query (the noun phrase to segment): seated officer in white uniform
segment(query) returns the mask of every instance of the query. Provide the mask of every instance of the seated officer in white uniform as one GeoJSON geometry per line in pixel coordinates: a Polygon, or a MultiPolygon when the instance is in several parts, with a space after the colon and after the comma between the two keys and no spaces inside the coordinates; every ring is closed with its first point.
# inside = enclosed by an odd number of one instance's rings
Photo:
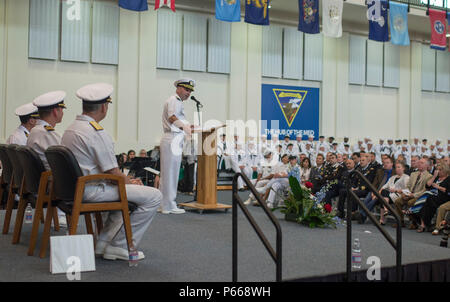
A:
{"type": "MultiPolygon", "coordinates": [[[[98,174],[102,173],[116,175],[124,178],[126,185],[126,194],[129,202],[136,204],[137,209],[130,214],[134,247],[138,245],[156,213],[162,196],[159,190],[152,187],[143,186],[141,180],[129,178],[119,170],[114,150],[114,145],[111,137],[98,123],[106,117],[113,90],[111,85],[102,83],[83,86],[75,93],[83,102],[83,114],[77,116],[75,121],[65,131],[62,138],[62,144],[70,149],[76,158],[84,175],[98,174]]],[[[95,254],[102,254],[105,259],[113,260],[120,259],[129,260],[126,237],[124,231],[122,215],[120,211],[115,211],[109,213],[103,229],[99,235],[95,254]]],[[[117,185],[106,181],[100,181],[86,186],[83,198],[87,202],[97,202],[119,200],[117,185]]],[[[144,259],[144,254],[139,251],[139,259],[144,259]]]]}
{"type": "Polygon", "coordinates": [[[32,103],[28,103],[19,107],[15,110],[15,114],[20,118],[21,125],[10,135],[6,141],[6,145],[7,144],[27,145],[27,140],[31,130],[36,124],[36,123],[39,118],[38,109],[32,103]]]}
{"type": "MultiPolygon", "coordinates": [[[[33,103],[38,109],[40,121],[30,132],[27,142],[27,146],[34,150],[39,156],[47,170],[51,170],[44,152],[48,147],[61,144],[61,135],[55,131],[56,124],[61,123],[64,114],[63,109],[65,109],[64,99],[67,94],[63,91],[53,91],[42,95],[36,98],[33,103]]],[[[67,225],[65,213],[58,209],[59,222],[60,226],[65,226],[67,225]]]]}

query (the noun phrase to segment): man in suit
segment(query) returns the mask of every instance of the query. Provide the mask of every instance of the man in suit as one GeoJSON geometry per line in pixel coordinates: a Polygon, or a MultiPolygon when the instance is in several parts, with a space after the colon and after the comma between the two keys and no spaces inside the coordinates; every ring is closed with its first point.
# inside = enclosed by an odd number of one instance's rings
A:
{"type": "MultiPolygon", "coordinates": [[[[432,176],[428,171],[429,165],[429,161],[423,158],[418,161],[418,171],[412,173],[408,182],[407,187],[407,191],[403,192],[399,198],[394,201],[396,209],[401,219],[402,226],[404,226],[404,215],[402,210],[404,205],[406,205],[409,207],[413,206],[416,201],[426,190],[425,186],[427,182],[432,176]]],[[[417,224],[412,223],[409,228],[412,229],[417,228],[417,224]]],[[[398,227],[395,223],[392,227],[398,227]]]]}
{"type": "Polygon", "coordinates": [[[310,178],[313,185],[312,192],[314,194],[319,191],[322,186],[324,182],[323,179],[325,171],[324,158],[324,156],[320,153],[318,153],[316,159],[316,167],[311,168],[310,178]]]}

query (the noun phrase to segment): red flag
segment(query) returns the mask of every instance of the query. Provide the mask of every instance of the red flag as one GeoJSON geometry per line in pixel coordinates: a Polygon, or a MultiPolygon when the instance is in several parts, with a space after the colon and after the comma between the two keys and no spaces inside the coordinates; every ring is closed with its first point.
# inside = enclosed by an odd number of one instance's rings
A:
{"type": "Polygon", "coordinates": [[[170,7],[173,12],[175,12],[175,0],[159,0],[155,0],[155,10],[156,10],[162,6],[163,5],[165,5],[169,7],[168,2],[170,1],[170,7]],[[163,3],[160,2],[164,1],[163,2],[163,3]]]}
{"type": "Polygon", "coordinates": [[[431,32],[432,32],[430,44],[430,48],[441,50],[445,50],[446,46],[446,12],[437,10],[429,9],[429,14],[431,26],[431,32]]]}

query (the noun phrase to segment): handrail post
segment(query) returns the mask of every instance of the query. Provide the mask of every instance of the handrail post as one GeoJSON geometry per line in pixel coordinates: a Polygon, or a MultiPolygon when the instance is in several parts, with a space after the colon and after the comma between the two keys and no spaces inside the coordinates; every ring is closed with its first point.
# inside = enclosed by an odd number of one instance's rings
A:
{"type": "Polygon", "coordinates": [[[238,272],[237,273],[238,255],[238,248],[237,246],[238,242],[237,238],[238,234],[237,215],[237,201],[235,195],[236,193],[237,195],[237,179],[233,178],[232,189],[232,195],[233,193],[232,200],[232,280],[233,282],[237,282],[237,278],[238,272]]]}
{"type": "Polygon", "coordinates": [[[350,192],[351,188],[351,177],[353,176],[353,172],[349,173],[349,178],[346,185],[347,192],[346,196],[347,204],[347,211],[345,219],[347,220],[347,231],[346,238],[347,236],[346,255],[347,259],[346,264],[347,278],[347,282],[351,282],[351,257],[352,249],[351,251],[352,229],[351,217],[352,207],[352,199],[349,192],[350,192]]]}

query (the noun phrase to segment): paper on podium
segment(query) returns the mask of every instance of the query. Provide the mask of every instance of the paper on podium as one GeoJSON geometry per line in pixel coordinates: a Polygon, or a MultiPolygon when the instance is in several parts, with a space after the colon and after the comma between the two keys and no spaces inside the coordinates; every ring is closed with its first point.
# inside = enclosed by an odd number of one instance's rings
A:
{"type": "Polygon", "coordinates": [[[143,169],[156,175],[160,175],[160,171],[158,171],[149,167],[147,167],[143,168],[143,169]]]}
{"type": "Polygon", "coordinates": [[[220,125],[215,125],[211,127],[205,127],[195,126],[192,131],[194,133],[208,132],[212,132],[223,127],[226,127],[226,125],[222,124],[218,124],[220,125]]]}

